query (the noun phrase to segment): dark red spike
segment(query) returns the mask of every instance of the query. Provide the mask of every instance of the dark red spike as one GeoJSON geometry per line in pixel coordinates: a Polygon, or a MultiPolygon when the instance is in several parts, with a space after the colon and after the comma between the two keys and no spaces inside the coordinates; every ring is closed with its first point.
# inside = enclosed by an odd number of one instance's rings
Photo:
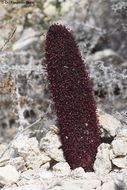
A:
{"type": "Polygon", "coordinates": [[[66,28],[65,26],[57,24],[53,24],[49,29],[46,36],[45,51],[46,49],[46,62],[47,66],[48,78],[50,84],[50,88],[57,116],[57,125],[60,131],[60,136],[62,144],[62,148],[66,159],[72,169],[79,167],[83,167],[87,171],[92,171],[95,158],[100,141],[98,122],[96,111],[96,106],[92,90],[91,82],[90,82],[85,64],[83,61],[77,45],[73,36],[66,28]]]}

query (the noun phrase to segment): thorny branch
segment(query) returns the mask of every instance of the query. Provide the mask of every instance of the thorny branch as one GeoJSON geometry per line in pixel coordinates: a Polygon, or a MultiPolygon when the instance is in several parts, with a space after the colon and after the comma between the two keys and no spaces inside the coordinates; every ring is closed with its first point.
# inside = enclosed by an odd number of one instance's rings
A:
{"type": "Polygon", "coordinates": [[[13,37],[16,31],[17,27],[16,27],[11,34],[7,40],[1,48],[0,51],[2,52],[5,47],[10,41],[13,37]]]}

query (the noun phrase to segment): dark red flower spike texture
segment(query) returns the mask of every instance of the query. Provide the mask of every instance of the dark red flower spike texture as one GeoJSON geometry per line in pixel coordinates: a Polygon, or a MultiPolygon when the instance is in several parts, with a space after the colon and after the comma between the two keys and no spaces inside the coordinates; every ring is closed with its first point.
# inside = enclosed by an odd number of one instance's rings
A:
{"type": "Polygon", "coordinates": [[[99,132],[98,121],[96,113],[96,106],[94,98],[92,92],[92,87],[88,76],[86,67],[83,61],[77,45],[73,36],[70,32],[65,26],[57,24],[53,24],[49,29],[46,36],[45,48],[46,54],[46,69],[48,74],[48,78],[50,85],[50,89],[54,103],[54,106],[57,117],[57,125],[61,133],[59,133],[65,158],[69,164],[72,169],[79,167],[83,167],[87,171],[92,171],[95,158],[97,152],[97,148],[100,143],[100,137],[99,132]]]}

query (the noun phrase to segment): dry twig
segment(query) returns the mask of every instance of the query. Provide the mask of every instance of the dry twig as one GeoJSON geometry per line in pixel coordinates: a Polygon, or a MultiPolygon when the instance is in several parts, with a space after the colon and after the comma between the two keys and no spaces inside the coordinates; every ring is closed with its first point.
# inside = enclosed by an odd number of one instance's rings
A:
{"type": "Polygon", "coordinates": [[[1,48],[0,51],[2,52],[6,46],[11,40],[13,38],[16,31],[17,27],[16,27],[11,34],[7,40],[1,48]]]}

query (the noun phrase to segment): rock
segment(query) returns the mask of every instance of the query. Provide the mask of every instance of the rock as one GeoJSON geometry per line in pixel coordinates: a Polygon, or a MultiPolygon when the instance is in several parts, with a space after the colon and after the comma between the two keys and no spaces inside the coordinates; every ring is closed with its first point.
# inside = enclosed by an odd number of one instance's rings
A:
{"type": "Polygon", "coordinates": [[[41,167],[44,164],[50,161],[51,159],[47,156],[45,152],[40,152],[38,142],[36,138],[34,137],[30,138],[26,135],[20,135],[16,140],[12,146],[13,150],[14,148],[15,153],[19,155],[24,158],[27,168],[37,169],[41,167]]]}
{"type": "Polygon", "coordinates": [[[98,120],[99,118],[99,123],[104,130],[106,130],[106,131],[109,135],[110,136],[114,137],[117,133],[118,129],[122,128],[121,122],[119,121],[115,118],[113,116],[101,111],[100,110],[98,114],[99,116],[98,120]]]}
{"type": "Polygon", "coordinates": [[[112,160],[116,157],[115,156],[112,149],[110,151],[110,160],[112,160]]]}
{"type": "Polygon", "coordinates": [[[88,179],[86,180],[64,180],[63,185],[63,189],[66,190],[70,189],[73,190],[82,190],[86,189],[89,190],[93,190],[99,186],[101,185],[101,181],[96,179],[88,179]]]}
{"type": "Polygon", "coordinates": [[[80,179],[84,177],[85,173],[84,169],[82,167],[78,167],[80,168],[77,168],[71,171],[71,177],[75,179],[80,178],[80,179]]]}
{"type": "Polygon", "coordinates": [[[44,164],[40,167],[42,168],[40,169],[49,170],[50,166],[50,162],[48,162],[44,164]]]}
{"type": "Polygon", "coordinates": [[[64,190],[63,187],[59,186],[56,186],[51,189],[52,190],[64,190]]]}
{"type": "Polygon", "coordinates": [[[101,185],[101,180],[98,179],[97,175],[93,172],[87,172],[85,173],[84,171],[84,174],[82,168],[78,168],[76,169],[71,172],[71,176],[73,179],[68,180],[68,179],[63,182],[62,181],[62,186],[64,190],[67,190],[67,188],[73,190],[85,190],[83,189],[91,190],[95,188],[96,188],[101,185]],[[81,175],[80,173],[81,170],[81,175]]]}
{"type": "Polygon", "coordinates": [[[121,129],[117,135],[117,138],[127,138],[127,129],[126,128],[122,128],[124,129],[121,129]]]}
{"type": "Polygon", "coordinates": [[[121,57],[120,56],[120,55],[115,52],[111,49],[105,49],[103,50],[95,53],[91,56],[87,58],[89,59],[93,59],[91,60],[97,61],[99,60],[100,62],[100,60],[104,62],[105,65],[107,65],[111,62],[109,61],[112,60],[112,63],[119,68],[120,68],[120,66],[124,61],[125,60],[121,57]]]}
{"type": "Polygon", "coordinates": [[[50,190],[64,190],[63,187],[57,186],[55,187],[54,187],[50,190]]]}
{"type": "Polygon", "coordinates": [[[17,24],[15,35],[15,38],[16,40],[19,39],[24,29],[23,25],[21,24],[17,24]]]}
{"type": "Polygon", "coordinates": [[[69,175],[71,171],[70,167],[67,162],[59,162],[61,163],[57,163],[57,164],[53,166],[53,171],[56,176],[68,176],[69,175]]]}
{"type": "Polygon", "coordinates": [[[32,38],[24,40],[25,39],[21,39],[14,44],[13,47],[13,51],[16,51],[27,50],[30,45],[31,47],[31,45],[36,43],[38,40],[37,38],[33,37],[32,38]]]}
{"type": "Polygon", "coordinates": [[[51,16],[56,14],[56,10],[57,11],[55,6],[51,4],[51,0],[48,0],[48,2],[47,0],[45,4],[44,2],[44,12],[47,16],[51,16]]]}
{"type": "Polygon", "coordinates": [[[123,178],[125,189],[127,189],[127,170],[126,168],[123,172],[123,178]]]}
{"type": "Polygon", "coordinates": [[[14,158],[10,158],[9,163],[11,165],[15,166],[15,168],[19,171],[23,171],[25,167],[25,163],[26,164],[23,158],[21,157],[16,157],[14,158]]]}
{"type": "Polygon", "coordinates": [[[84,178],[87,179],[92,179],[90,180],[94,179],[98,179],[98,174],[97,174],[94,172],[87,172],[84,174],[84,178]]]}
{"type": "Polygon", "coordinates": [[[125,171],[121,173],[118,173],[115,179],[115,181],[116,189],[119,190],[119,189],[122,190],[126,190],[127,189],[127,185],[126,181],[127,183],[126,179],[124,179],[127,178],[126,171],[125,171]],[[124,177],[125,175],[125,178],[124,177]]]}
{"type": "Polygon", "coordinates": [[[110,172],[112,168],[111,166],[110,153],[111,146],[109,144],[103,143],[98,147],[98,153],[97,151],[96,159],[94,165],[94,169],[96,173],[100,173],[101,174],[105,173],[105,174],[110,172]]]}
{"type": "Polygon", "coordinates": [[[115,185],[113,181],[109,181],[111,182],[104,183],[101,188],[101,190],[116,190],[115,185]]]}
{"type": "Polygon", "coordinates": [[[97,177],[101,182],[101,185],[108,182],[112,180],[113,178],[111,174],[112,170],[111,172],[106,174],[106,173],[101,174],[103,173],[96,173],[97,177]]]}
{"type": "Polygon", "coordinates": [[[14,43],[13,47],[13,51],[16,51],[27,50],[29,46],[30,46],[38,41],[38,38],[34,36],[36,36],[36,32],[31,28],[26,28],[28,29],[25,29],[22,35],[19,40],[14,43]]]}
{"type": "Polygon", "coordinates": [[[72,7],[70,6],[73,6],[73,4],[71,0],[67,0],[69,1],[64,1],[62,4],[61,10],[62,14],[68,12],[66,11],[70,11],[68,10],[72,7]]]}
{"type": "Polygon", "coordinates": [[[116,138],[112,141],[111,145],[113,150],[113,152],[115,156],[123,156],[127,155],[127,138],[116,138]]]}
{"type": "Polygon", "coordinates": [[[126,168],[127,166],[127,156],[125,157],[119,157],[112,159],[112,163],[116,166],[120,168],[126,168]]]}
{"type": "Polygon", "coordinates": [[[101,190],[101,186],[100,186],[95,189],[97,190],[101,190]]]}
{"type": "Polygon", "coordinates": [[[50,171],[41,171],[40,173],[39,171],[39,176],[43,179],[53,178],[54,176],[54,174],[50,171]]]}
{"type": "Polygon", "coordinates": [[[45,137],[41,139],[40,146],[41,149],[50,157],[56,161],[57,161],[60,162],[58,161],[64,162],[65,160],[64,158],[62,149],[60,149],[61,145],[61,143],[59,139],[58,135],[57,135],[54,133],[50,131],[50,132],[47,133],[45,137]]]}
{"type": "Polygon", "coordinates": [[[0,183],[5,185],[10,184],[16,183],[17,182],[19,178],[19,174],[15,167],[11,165],[7,165],[3,167],[0,167],[0,183]]]}
{"type": "Polygon", "coordinates": [[[13,187],[15,188],[11,187],[13,188],[7,188],[4,190],[45,190],[45,188],[41,186],[32,184],[33,185],[26,185],[18,187],[13,187]]]}
{"type": "Polygon", "coordinates": [[[45,184],[45,180],[41,179],[41,176],[40,178],[39,173],[43,170],[40,169],[36,170],[28,169],[24,171],[20,174],[20,179],[17,183],[17,186],[22,186],[30,184],[28,185],[33,184],[35,184],[42,185],[42,182],[40,181],[43,181],[43,185],[46,185],[45,184]]]}
{"type": "Polygon", "coordinates": [[[40,150],[39,152],[38,142],[36,138],[35,137],[29,138],[28,135],[20,134],[14,142],[12,146],[12,147],[16,153],[19,153],[17,154],[24,158],[26,158],[26,156],[27,156],[32,152],[36,154],[39,154],[40,150]]]}
{"type": "Polygon", "coordinates": [[[0,4],[0,17],[2,18],[6,13],[6,9],[4,8],[5,7],[0,4]]]}
{"type": "Polygon", "coordinates": [[[27,168],[38,169],[42,167],[43,165],[43,164],[47,163],[52,159],[46,155],[45,152],[41,152],[38,154],[37,154],[33,152],[31,152],[26,158],[26,162],[27,168]]]}

